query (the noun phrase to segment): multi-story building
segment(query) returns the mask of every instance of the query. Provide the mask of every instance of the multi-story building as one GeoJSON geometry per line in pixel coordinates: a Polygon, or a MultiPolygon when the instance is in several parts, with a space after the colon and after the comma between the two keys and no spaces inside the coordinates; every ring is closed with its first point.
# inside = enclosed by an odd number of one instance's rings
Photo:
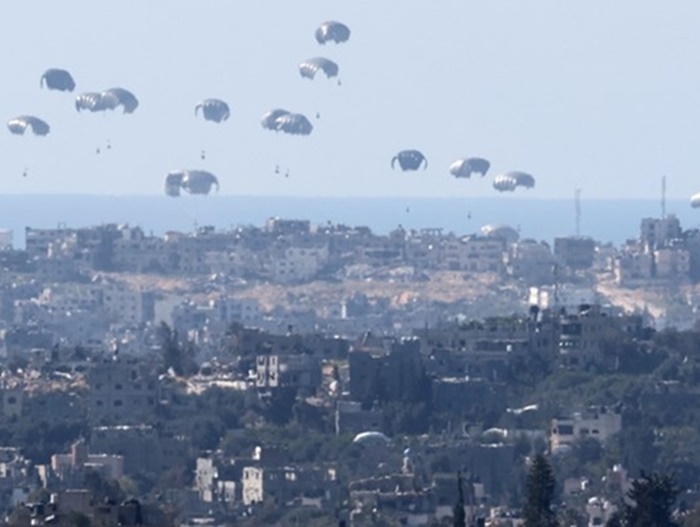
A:
{"type": "Polygon", "coordinates": [[[576,441],[591,438],[603,443],[622,430],[622,417],[619,411],[605,407],[592,407],[583,412],[575,413],[570,417],[553,419],[551,424],[549,446],[553,453],[562,447],[571,447],[576,441]]]}
{"type": "Polygon", "coordinates": [[[640,229],[640,241],[645,248],[650,251],[666,246],[673,240],[682,238],[682,231],[679,219],[674,214],[670,214],[662,219],[652,218],[646,218],[642,219],[640,229]]]}
{"type": "Polygon", "coordinates": [[[136,424],[150,421],[154,415],[158,398],[157,381],[155,375],[151,375],[146,368],[131,358],[130,360],[113,360],[96,363],[88,373],[88,383],[90,387],[88,399],[88,416],[92,424],[136,424]]]}
{"type": "Polygon", "coordinates": [[[291,283],[307,281],[315,277],[325,266],[329,258],[328,244],[307,244],[298,246],[289,246],[275,250],[272,262],[272,272],[273,278],[276,282],[285,283],[291,283]]]}
{"type": "Polygon", "coordinates": [[[258,355],[256,360],[257,368],[256,387],[260,389],[272,389],[282,387],[315,391],[321,384],[322,376],[319,358],[307,355],[258,355]]]}
{"type": "Polygon", "coordinates": [[[591,268],[594,262],[596,249],[596,244],[594,240],[590,238],[575,236],[577,237],[559,237],[554,239],[554,254],[564,266],[576,270],[583,270],[591,268]]]}
{"type": "Polygon", "coordinates": [[[526,239],[512,245],[507,256],[507,270],[511,276],[525,280],[529,284],[536,285],[549,284],[556,280],[556,261],[547,243],[526,239]]]}

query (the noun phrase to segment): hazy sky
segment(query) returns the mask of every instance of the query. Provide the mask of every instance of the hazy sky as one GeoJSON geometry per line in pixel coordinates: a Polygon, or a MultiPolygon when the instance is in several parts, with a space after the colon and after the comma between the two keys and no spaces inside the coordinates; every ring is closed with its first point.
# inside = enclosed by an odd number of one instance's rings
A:
{"type": "Polygon", "coordinates": [[[47,138],[0,133],[3,193],[159,194],[167,171],[186,167],[210,170],[220,177],[223,194],[266,195],[493,196],[492,175],[507,170],[523,170],[537,176],[537,187],[503,199],[569,197],[581,186],[584,197],[651,197],[659,195],[661,174],[668,175],[669,196],[685,197],[700,190],[700,3],[696,0],[595,0],[591,1],[531,0],[122,0],[116,3],[81,0],[25,0],[1,3],[3,81],[0,85],[0,112],[6,118],[31,113],[47,120],[53,129],[47,138]],[[81,91],[99,91],[120,85],[134,92],[142,103],[134,115],[76,113],[72,101],[81,91]],[[305,113],[316,127],[310,137],[295,137],[262,130],[259,117],[274,106],[305,113]],[[453,159],[471,155],[485,156],[493,162],[491,178],[456,181],[446,171],[453,159]],[[339,62],[342,85],[319,75],[313,82],[299,77],[298,62],[314,56],[325,56],[339,62]],[[230,121],[217,125],[194,118],[194,103],[209,96],[225,99],[233,109],[230,121]],[[69,69],[78,85],[73,95],[39,89],[39,77],[49,66],[69,69]],[[403,148],[420,148],[431,163],[425,172],[403,173],[390,170],[392,155],[403,148]],[[319,46],[314,39],[315,28],[325,20],[341,20],[353,30],[348,44],[319,46]]]}

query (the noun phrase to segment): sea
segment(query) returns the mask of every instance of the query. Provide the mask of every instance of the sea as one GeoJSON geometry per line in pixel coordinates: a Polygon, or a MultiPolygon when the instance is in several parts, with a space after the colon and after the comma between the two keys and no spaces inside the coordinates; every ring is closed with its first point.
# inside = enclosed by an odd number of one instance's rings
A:
{"type": "MultiPolygon", "coordinates": [[[[374,197],[370,198],[315,197],[207,196],[185,196],[179,197],[123,195],[0,195],[0,229],[12,230],[15,248],[24,248],[25,228],[85,227],[111,223],[139,226],[147,233],[161,235],[167,231],[191,232],[199,227],[212,226],[222,230],[245,225],[262,226],[268,218],[304,219],[316,224],[330,223],[369,227],[378,234],[385,234],[399,226],[409,229],[438,228],[460,235],[476,233],[486,224],[506,224],[518,230],[523,238],[530,238],[551,243],[555,237],[576,235],[587,236],[603,242],[621,243],[638,236],[641,218],[660,218],[663,211],[661,200],[643,199],[610,200],[600,199],[581,200],[579,216],[573,199],[565,199],[431,198],[374,197]]],[[[684,229],[700,227],[700,210],[692,210],[687,200],[667,200],[664,211],[679,218],[684,229]]]]}

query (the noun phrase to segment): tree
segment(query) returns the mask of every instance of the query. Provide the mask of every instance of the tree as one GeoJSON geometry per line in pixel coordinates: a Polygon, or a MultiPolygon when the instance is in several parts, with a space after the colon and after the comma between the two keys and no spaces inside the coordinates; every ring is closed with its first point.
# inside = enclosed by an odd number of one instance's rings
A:
{"type": "Polygon", "coordinates": [[[556,516],[552,509],[552,501],[556,484],[551,466],[547,460],[543,455],[537,455],[533,461],[526,479],[526,504],[524,510],[525,527],[554,527],[558,526],[556,516]]]}
{"type": "Polygon", "coordinates": [[[163,365],[165,370],[172,368],[175,373],[180,376],[196,372],[196,365],[194,361],[195,350],[192,342],[181,342],[177,330],[173,330],[167,323],[162,322],[158,329],[158,338],[163,360],[163,365]]]}
{"type": "Polygon", "coordinates": [[[624,525],[628,527],[671,527],[679,525],[672,518],[672,508],[680,491],[672,477],[656,474],[647,475],[643,471],[640,478],[634,481],[628,495],[633,504],[625,506],[624,517],[624,525]]]}
{"type": "Polygon", "coordinates": [[[84,514],[76,511],[72,511],[69,516],[69,525],[77,527],[90,527],[91,523],[90,518],[84,514]]]}
{"type": "Polygon", "coordinates": [[[466,518],[464,497],[463,486],[463,478],[461,472],[459,472],[457,481],[458,483],[458,501],[453,510],[453,527],[466,527],[466,518]]]}

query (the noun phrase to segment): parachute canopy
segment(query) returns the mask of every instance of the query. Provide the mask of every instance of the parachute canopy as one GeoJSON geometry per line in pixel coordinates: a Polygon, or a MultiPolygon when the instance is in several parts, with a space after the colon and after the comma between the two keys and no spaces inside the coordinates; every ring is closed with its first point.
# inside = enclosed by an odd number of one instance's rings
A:
{"type": "Polygon", "coordinates": [[[397,161],[402,171],[417,171],[423,164],[423,168],[426,169],[428,165],[426,157],[418,150],[403,150],[396,155],[392,160],[391,165],[394,169],[397,161]]]}
{"type": "Polygon", "coordinates": [[[690,199],[690,203],[692,208],[696,208],[700,207],[700,193],[695,193],[690,199]]]}
{"type": "Polygon", "coordinates": [[[75,106],[78,111],[87,110],[93,112],[113,110],[120,106],[123,108],[123,113],[128,114],[133,113],[139,105],[137,98],[129,91],[123,88],[116,87],[106,90],[100,93],[94,92],[89,92],[81,94],[76,97],[75,106]]]}
{"type": "Polygon", "coordinates": [[[282,109],[274,109],[265,113],[261,120],[262,127],[269,130],[277,130],[277,120],[281,117],[290,113],[289,111],[282,109]]]}
{"type": "Polygon", "coordinates": [[[41,87],[45,87],[50,90],[67,91],[72,92],[76,87],[74,80],[68,71],[61,69],[52,68],[45,71],[41,77],[40,82],[41,87]]]}
{"type": "Polygon", "coordinates": [[[496,176],[493,182],[493,187],[497,190],[502,192],[507,191],[514,191],[517,187],[532,188],[535,186],[535,178],[531,175],[523,172],[513,171],[496,176]]]}
{"type": "Polygon", "coordinates": [[[391,441],[387,436],[380,432],[372,431],[368,431],[366,432],[362,432],[356,435],[353,440],[353,444],[370,445],[388,445],[391,441]]]}
{"type": "Polygon", "coordinates": [[[7,124],[9,130],[14,134],[23,135],[29,127],[35,135],[42,136],[46,136],[50,130],[50,126],[44,121],[34,116],[25,115],[12,118],[7,124]]]}
{"type": "Polygon", "coordinates": [[[218,179],[212,173],[201,170],[184,170],[180,171],[171,172],[166,176],[165,183],[165,194],[172,197],[180,196],[181,189],[190,194],[199,195],[208,195],[214,185],[218,193],[219,185],[218,179]]]}
{"type": "Polygon", "coordinates": [[[315,57],[301,62],[299,66],[299,70],[302,77],[306,78],[313,79],[320,70],[329,78],[336,77],[339,72],[339,67],[337,63],[329,59],[321,57],[315,57]]]}
{"type": "Polygon", "coordinates": [[[320,45],[330,41],[337,43],[346,42],[350,37],[350,30],[348,26],[336,21],[328,21],[321,24],[315,32],[315,38],[320,45]]]}
{"type": "Polygon", "coordinates": [[[261,123],[264,129],[280,131],[290,134],[297,135],[309,135],[313,129],[313,127],[309,120],[302,114],[292,113],[282,109],[274,109],[264,114],[261,123]]]}
{"type": "Polygon", "coordinates": [[[481,227],[480,231],[482,235],[491,238],[495,238],[504,240],[509,243],[513,243],[517,242],[519,238],[519,234],[517,230],[507,225],[501,224],[488,224],[481,227]]]}
{"type": "Polygon", "coordinates": [[[201,109],[204,120],[220,123],[227,120],[230,116],[230,109],[227,103],[222,100],[210,98],[199,102],[195,107],[195,117],[201,109]]]}
{"type": "Polygon", "coordinates": [[[468,158],[462,158],[457,160],[450,165],[449,170],[450,174],[457,178],[469,178],[473,174],[480,174],[483,178],[490,168],[490,162],[486,159],[475,157],[470,157],[468,158]]]}

